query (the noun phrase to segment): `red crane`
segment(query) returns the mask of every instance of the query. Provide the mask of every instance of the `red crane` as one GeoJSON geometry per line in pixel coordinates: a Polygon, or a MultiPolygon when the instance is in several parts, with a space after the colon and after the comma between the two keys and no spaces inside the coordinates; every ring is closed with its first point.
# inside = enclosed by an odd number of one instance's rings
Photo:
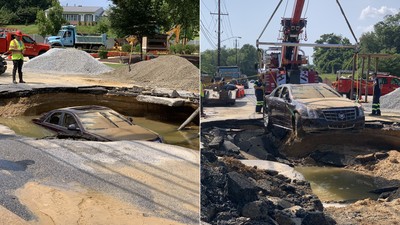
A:
{"type": "MultiPolygon", "coordinates": [[[[299,37],[307,23],[306,19],[301,17],[305,1],[306,0],[296,0],[294,6],[292,16],[291,18],[282,18],[281,23],[283,28],[282,43],[299,43],[300,39],[299,37]]],[[[304,62],[298,54],[298,46],[287,46],[283,45],[281,55],[281,61],[280,65],[287,71],[292,70],[297,70],[301,64],[307,63],[307,61],[304,62]]]]}

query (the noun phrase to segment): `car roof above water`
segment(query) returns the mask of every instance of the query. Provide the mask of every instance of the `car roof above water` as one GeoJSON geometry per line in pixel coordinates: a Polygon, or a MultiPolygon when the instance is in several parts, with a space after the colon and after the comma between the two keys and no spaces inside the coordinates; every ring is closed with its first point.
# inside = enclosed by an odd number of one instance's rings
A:
{"type": "Polygon", "coordinates": [[[56,110],[60,110],[69,111],[75,113],[95,112],[100,111],[106,111],[113,110],[107,107],[94,105],[87,105],[85,106],[77,106],[69,107],[58,109],[56,110]]]}

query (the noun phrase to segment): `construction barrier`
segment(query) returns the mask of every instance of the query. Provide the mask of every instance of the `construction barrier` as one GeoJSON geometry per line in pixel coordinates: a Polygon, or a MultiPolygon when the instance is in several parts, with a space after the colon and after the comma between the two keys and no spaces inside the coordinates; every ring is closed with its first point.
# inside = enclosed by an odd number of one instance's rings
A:
{"type": "Polygon", "coordinates": [[[243,85],[236,85],[237,89],[236,98],[241,98],[245,96],[245,90],[243,85]]]}

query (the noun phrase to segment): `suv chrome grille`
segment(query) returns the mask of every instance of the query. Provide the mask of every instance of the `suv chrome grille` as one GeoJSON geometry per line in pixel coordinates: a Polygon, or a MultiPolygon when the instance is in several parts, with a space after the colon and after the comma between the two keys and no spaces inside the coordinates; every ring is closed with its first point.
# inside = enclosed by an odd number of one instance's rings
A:
{"type": "Polygon", "coordinates": [[[323,114],[326,120],[329,121],[346,121],[355,120],[356,118],[356,109],[354,108],[337,108],[339,109],[335,109],[323,110],[323,114]]]}

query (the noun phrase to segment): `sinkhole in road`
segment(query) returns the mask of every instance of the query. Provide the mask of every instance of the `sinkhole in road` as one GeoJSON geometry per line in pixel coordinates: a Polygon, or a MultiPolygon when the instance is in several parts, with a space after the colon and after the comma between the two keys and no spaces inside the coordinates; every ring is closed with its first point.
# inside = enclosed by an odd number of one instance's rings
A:
{"type": "Polygon", "coordinates": [[[310,182],[313,192],[324,202],[351,202],[365,198],[377,199],[379,195],[371,192],[386,186],[390,186],[399,181],[387,179],[383,177],[368,175],[369,173],[361,173],[358,168],[372,168],[378,159],[366,162],[359,162],[357,157],[373,155],[379,152],[383,155],[390,150],[397,149],[400,145],[400,130],[366,128],[360,132],[328,132],[308,135],[300,140],[290,140],[290,132],[274,130],[266,133],[260,121],[254,120],[246,121],[219,121],[202,123],[202,138],[205,130],[224,137],[224,143],[222,148],[226,151],[225,155],[232,156],[233,152],[226,149],[226,142],[233,142],[240,149],[240,153],[247,159],[272,160],[277,160],[294,166],[296,170],[303,174],[306,180],[310,182]]]}
{"type": "Polygon", "coordinates": [[[335,167],[313,167],[302,166],[294,168],[304,176],[306,180],[310,182],[313,193],[318,196],[320,200],[324,202],[335,201],[339,201],[352,202],[358,200],[369,198],[373,199],[377,199],[379,195],[369,192],[378,189],[378,187],[375,182],[375,178],[370,176],[358,173],[353,171],[335,167]]]}
{"type": "Polygon", "coordinates": [[[59,108],[83,105],[99,105],[108,107],[126,116],[133,118],[134,123],[159,133],[164,139],[165,143],[176,145],[198,150],[199,144],[199,118],[196,118],[181,131],[177,131],[178,127],[194,112],[195,107],[189,105],[177,107],[172,107],[164,105],[139,102],[132,96],[106,95],[86,93],[66,93],[61,92],[57,93],[41,93],[23,97],[13,97],[0,100],[0,123],[11,128],[19,135],[38,138],[54,135],[55,134],[31,122],[32,118],[37,118],[41,115],[51,110],[59,108]]]}

